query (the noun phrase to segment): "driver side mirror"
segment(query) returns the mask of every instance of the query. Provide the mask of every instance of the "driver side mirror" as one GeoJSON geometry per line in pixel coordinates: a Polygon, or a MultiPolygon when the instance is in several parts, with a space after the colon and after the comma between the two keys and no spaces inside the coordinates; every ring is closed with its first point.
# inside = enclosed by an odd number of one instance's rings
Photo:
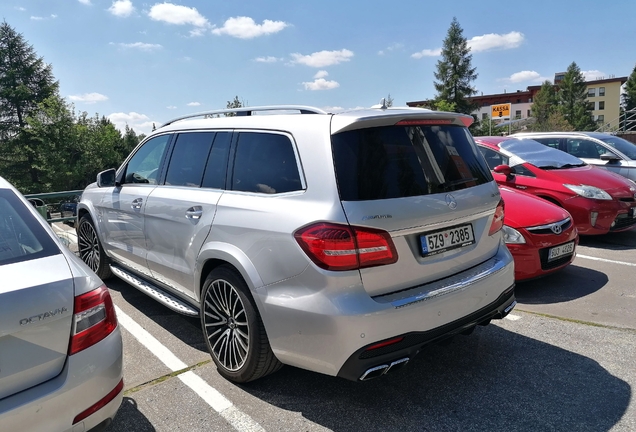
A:
{"type": "Polygon", "coordinates": [[[515,169],[507,165],[498,165],[492,170],[496,173],[505,175],[507,180],[511,179],[515,173],[515,169]]]}
{"type": "Polygon", "coordinates": [[[116,169],[112,168],[101,172],[97,174],[97,178],[96,182],[98,187],[112,187],[116,185],[116,169]]]}
{"type": "Polygon", "coordinates": [[[619,161],[621,159],[616,155],[612,153],[608,152],[600,155],[600,159],[605,161],[609,161],[610,163],[619,161]]]}

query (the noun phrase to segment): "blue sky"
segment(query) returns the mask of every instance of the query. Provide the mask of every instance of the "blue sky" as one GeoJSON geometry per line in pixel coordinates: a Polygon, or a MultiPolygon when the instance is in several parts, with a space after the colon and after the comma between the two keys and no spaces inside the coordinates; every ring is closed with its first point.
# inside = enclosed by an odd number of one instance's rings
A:
{"type": "Polygon", "coordinates": [[[107,116],[120,127],[127,123],[139,132],[149,133],[153,122],[159,124],[174,117],[193,112],[223,108],[236,95],[249,105],[300,104],[338,110],[373,105],[390,93],[395,105],[434,97],[433,77],[440,47],[453,17],[457,18],[473,50],[473,64],[477,69],[476,90],[485,94],[515,91],[551,78],[574,60],[589,78],[628,76],[636,63],[636,24],[636,1],[626,0],[559,2],[538,0],[533,2],[419,1],[395,2],[369,0],[365,1],[249,0],[240,1],[174,0],[168,2],[121,0],[1,0],[0,16],[20,33],[52,67],[62,95],[80,111],[107,116]]]}

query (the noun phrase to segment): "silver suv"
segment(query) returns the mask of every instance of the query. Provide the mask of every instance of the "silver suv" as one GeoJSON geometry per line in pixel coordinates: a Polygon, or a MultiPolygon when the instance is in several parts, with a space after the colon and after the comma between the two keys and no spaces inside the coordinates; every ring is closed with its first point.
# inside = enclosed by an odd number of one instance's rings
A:
{"type": "Polygon", "coordinates": [[[621,175],[636,182],[636,144],[614,135],[597,132],[535,132],[533,133],[520,133],[511,135],[515,137],[532,139],[552,148],[556,148],[579,158],[588,164],[603,168],[621,175]]]}
{"type": "Polygon", "coordinates": [[[471,332],[475,326],[506,315],[515,306],[512,258],[501,238],[504,210],[499,191],[467,128],[472,120],[469,116],[418,109],[368,109],[332,114],[306,106],[278,106],[218,111],[184,117],[168,122],[142,141],[116,172],[113,168],[99,174],[96,183],[87,187],[78,206],[78,232],[81,257],[102,279],[114,274],[177,312],[200,317],[206,343],[221,375],[235,382],[251,381],[275,371],[285,364],[355,380],[366,380],[401,368],[427,344],[458,334],[471,332]]]}

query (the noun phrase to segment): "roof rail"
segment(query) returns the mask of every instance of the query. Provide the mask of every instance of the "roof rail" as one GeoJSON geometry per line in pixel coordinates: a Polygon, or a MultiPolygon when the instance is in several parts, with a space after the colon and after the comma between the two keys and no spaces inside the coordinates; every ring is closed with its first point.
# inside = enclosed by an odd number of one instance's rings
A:
{"type": "Polygon", "coordinates": [[[208,111],[191,114],[175,118],[161,125],[160,128],[182,120],[199,117],[207,117],[222,114],[233,113],[239,116],[251,116],[253,112],[276,111],[288,111],[292,110],[296,111],[300,111],[300,114],[329,114],[325,111],[311,106],[295,105],[274,105],[270,106],[246,107],[218,110],[208,111]]]}

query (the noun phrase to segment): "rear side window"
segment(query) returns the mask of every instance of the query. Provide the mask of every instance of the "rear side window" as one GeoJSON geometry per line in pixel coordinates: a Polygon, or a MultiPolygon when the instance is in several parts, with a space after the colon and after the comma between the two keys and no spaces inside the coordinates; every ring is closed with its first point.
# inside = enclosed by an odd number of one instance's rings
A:
{"type": "Polygon", "coordinates": [[[201,187],[203,175],[205,167],[215,134],[212,132],[193,132],[178,134],[166,175],[165,184],[176,186],[201,187]]]}
{"type": "Polygon", "coordinates": [[[30,212],[23,202],[10,190],[0,190],[0,265],[8,264],[40,258],[61,253],[55,242],[50,238],[48,234],[35,218],[30,212]]]}
{"type": "Polygon", "coordinates": [[[287,136],[279,134],[252,132],[240,132],[238,139],[234,163],[234,169],[232,179],[232,190],[270,194],[275,194],[301,190],[302,186],[292,142],[287,136]]]}
{"type": "Polygon", "coordinates": [[[492,177],[482,157],[478,153],[466,128],[458,126],[387,126],[343,132],[332,136],[332,146],[340,197],[344,201],[374,200],[433,194],[462,189],[489,182],[492,177]]]}

